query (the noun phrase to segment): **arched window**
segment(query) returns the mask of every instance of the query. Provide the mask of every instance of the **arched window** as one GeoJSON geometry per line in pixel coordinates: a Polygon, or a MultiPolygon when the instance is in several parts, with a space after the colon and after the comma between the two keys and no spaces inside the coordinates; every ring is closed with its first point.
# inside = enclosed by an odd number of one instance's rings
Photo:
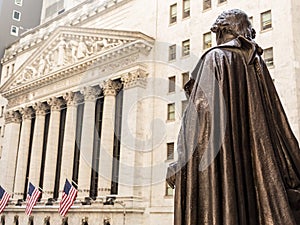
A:
{"type": "Polygon", "coordinates": [[[28,220],[28,225],[34,225],[34,217],[32,216],[30,216],[28,220]]]}
{"type": "Polygon", "coordinates": [[[68,225],[68,217],[64,217],[62,220],[62,225],[68,225]]]}
{"type": "Polygon", "coordinates": [[[5,225],[5,215],[2,215],[1,218],[1,225],[5,225]]]}
{"type": "Polygon", "coordinates": [[[20,216],[16,215],[14,217],[14,225],[19,225],[19,217],[20,216]]]}
{"type": "Polygon", "coordinates": [[[46,216],[44,219],[44,225],[50,225],[50,216],[46,216]]]}
{"type": "Polygon", "coordinates": [[[83,217],[82,220],[82,225],[88,225],[88,217],[83,217]]]}

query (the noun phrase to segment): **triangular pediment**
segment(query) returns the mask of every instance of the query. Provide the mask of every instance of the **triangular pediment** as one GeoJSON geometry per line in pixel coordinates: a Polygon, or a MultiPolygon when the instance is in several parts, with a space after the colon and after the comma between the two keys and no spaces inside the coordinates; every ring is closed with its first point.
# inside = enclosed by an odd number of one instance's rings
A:
{"type": "Polygon", "coordinates": [[[13,89],[17,89],[25,85],[40,81],[47,77],[54,76],[59,73],[65,73],[72,70],[73,67],[80,68],[82,64],[88,65],[89,61],[93,62],[98,60],[101,55],[105,55],[115,51],[120,52],[128,47],[128,49],[132,49],[132,45],[140,47],[143,42],[145,48],[149,50],[149,46],[152,46],[154,40],[150,37],[139,32],[100,29],[96,29],[72,27],[60,27],[42,44],[6,82],[1,88],[1,93],[9,92],[13,89]]]}

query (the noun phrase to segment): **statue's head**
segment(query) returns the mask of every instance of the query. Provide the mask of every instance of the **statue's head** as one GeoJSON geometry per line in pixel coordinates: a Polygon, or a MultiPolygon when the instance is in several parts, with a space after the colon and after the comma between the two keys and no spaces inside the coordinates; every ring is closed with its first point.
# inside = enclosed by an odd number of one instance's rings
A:
{"type": "Polygon", "coordinates": [[[247,14],[241,10],[237,9],[231,9],[233,10],[228,10],[219,15],[214,24],[212,25],[211,30],[212,32],[216,33],[217,43],[218,45],[226,42],[239,36],[243,36],[249,40],[251,40],[255,38],[256,31],[255,33],[255,31],[252,27],[251,23],[247,14]]]}

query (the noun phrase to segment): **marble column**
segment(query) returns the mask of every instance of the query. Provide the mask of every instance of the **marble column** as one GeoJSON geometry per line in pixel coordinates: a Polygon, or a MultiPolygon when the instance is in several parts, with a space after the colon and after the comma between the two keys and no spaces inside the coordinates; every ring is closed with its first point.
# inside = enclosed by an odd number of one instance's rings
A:
{"type": "Polygon", "coordinates": [[[44,177],[43,188],[44,190],[43,199],[53,198],[54,188],[55,184],[56,170],[57,162],[58,148],[60,121],[60,117],[61,107],[64,103],[62,99],[57,98],[53,97],[54,98],[50,98],[47,102],[50,107],[51,111],[49,125],[48,137],[47,142],[45,162],[44,177]]]}
{"type": "Polygon", "coordinates": [[[118,91],[121,87],[121,84],[108,79],[107,81],[100,85],[103,90],[104,98],[103,110],[102,123],[101,135],[100,148],[100,160],[99,167],[98,190],[98,196],[102,196],[110,194],[112,177],[113,154],[114,140],[115,113],[116,95],[118,91]]]}
{"type": "Polygon", "coordinates": [[[73,173],[74,152],[74,148],[76,139],[77,113],[77,105],[81,100],[82,102],[82,97],[79,93],[69,92],[63,96],[67,104],[67,108],[65,125],[65,129],[63,145],[62,156],[61,172],[60,181],[60,197],[63,190],[66,178],[71,182],[73,173]]]}
{"type": "Polygon", "coordinates": [[[147,114],[143,112],[143,104],[142,100],[144,93],[144,89],[146,85],[146,81],[147,73],[140,69],[124,75],[121,78],[124,86],[123,99],[122,124],[121,137],[122,144],[120,151],[119,177],[118,186],[118,194],[124,196],[137,196],[141,195],[141,187],[144,183],[143,177],[151,176],[150,166],[148,171],[144,171],[143,160],[143,154],[147,154],[147,151],[143,152],[145,146],[143,132],[143,124],[147,119],[147,114]]]}
{"type": "Polygon", "coordinates": [[[33,105],[35,112],[36,117],[34,129],[34,133],[32,147],[31,157],[30,161],[29,182],[30,182],[37,187],[39,186],[41,168],[41,164],[43,149],[44,133],[45,121],[45,117],[46,113],[49,108],[49,107],[46,103],[38,102],[33,105]]]}
{"type": "Polygon", "coordinates": [[[26,107],[19,110],[22,116],[22,124],[20,138],[20,142],[19,146],[17,164],[15,180],[14,191],[14,199],[23,199],[24,193],[25,184],[28,161],[29,147],[30,141],[31,123],[33,115],[34,117],[34,112],[32,108],[26,107]]]}
{"type": "Polygon", "coordinates": [[[78,197],[83,198],[89,196],[91,176],[92,165],[93,147],[94,140],[95,118],[95,108],[96,98],[100,93],[99,88],[91,87],[85,87],[81,92],[84,96],[84,103],[85,101],[84,108],[83,118],[82,131],[80,151],[79,169],[78,184],[78,190],[79,188],[78,197]]]}
{"type": "Polygon", "coordinates": [[[1,165],[0,169],[1,169],[0,183],[3,188],[11,195],[13,191],[14,182],[15,178],[15,173],[19,141],[20,127],[21,117],[19,113],[15,111],[9,111],[5,113],[5,136],[3,145],[3,149],[2,156],[0,161],[1,165]]]}

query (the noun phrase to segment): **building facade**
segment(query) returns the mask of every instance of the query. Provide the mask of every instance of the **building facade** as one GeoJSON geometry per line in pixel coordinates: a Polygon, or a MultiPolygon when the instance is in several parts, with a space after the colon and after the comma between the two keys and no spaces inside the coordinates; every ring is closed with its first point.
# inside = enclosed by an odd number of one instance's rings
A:
{"type": "Polygon", "coordinates": [[[176,0],[159,1],[131,0],[113,0],[104,2],[87,0],[77,2],[43,1],[42,23],[5,49],[3,60],[3,76],[0,90],[7,102],[3,114],[5,129],[0,164],[1,172],[0,185],[13,196],[1,217],[0,224],[91,224],[143,224],[164,225],[173,223],[173,191],[165,183],[166,167],[176,159],[176,142],[181,116],[186,104],[186,98],[182,88],[202,53],[216,44],[209,27],[223,10],[234,8],[240,8],[248,13],[257,32],[257,42],[265,49],[264,56],[269,68],[295,134],[299,137],[299,50],[300,31],[297,27],[299,3],[295,0],[289,0],[283,4],[279,1],[262,1],[214,0],[210,1],[176,0]],[[67,178],[78,188],[78,197],[66,217],[62,217],[57,213],[64,183],[67,178]],[[27,189],[29,181],[42,189],[43,193],[30,218],[24,214],[27,189]],[[6,68],[15,68],[11,74],[6,68]]]}
{"type": "MultiPolygon", "coordinates": [[[[21,34],[26,31],[35,27],[40,24],[41,13],[42,7],[42,1],[26,0],[27,1],[19,0],[14,0],[12,1],[1,1],[0,8],[0,27],[1,31],[0,38],[0,56],[2,59],[4,52],[5,48],[9,45],[14,41],[18,39],[21,34]]],[[[14,68],[7,69],[7,73],[13,73],[14,68]]]]}

